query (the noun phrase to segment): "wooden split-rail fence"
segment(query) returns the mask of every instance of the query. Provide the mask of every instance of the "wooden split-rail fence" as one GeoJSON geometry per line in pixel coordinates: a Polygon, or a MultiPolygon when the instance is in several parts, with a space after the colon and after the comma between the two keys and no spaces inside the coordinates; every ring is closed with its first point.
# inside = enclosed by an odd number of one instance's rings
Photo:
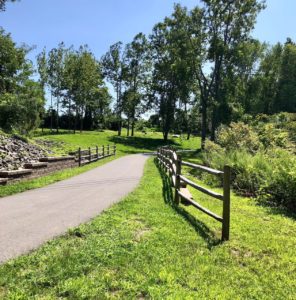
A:
{"type": "Polygon", "coordinates": [[[222,240],[224,241],[229,240],[230,226],[230,166],[224,166],[224,171],[217,170],[204,166],[184,161],[181,158],[171,147],[162,147],[157,149],[157,159],[160,165],[168,172],[172,182],[172,184],[175,189],[175,197],[174,202],[178,205],[180,201],[180,197],[184,201],[192,205],[196,208],[218,221],[222,223],[222,240]],[[209,173],[216,176],[222,176],[223,182],[223,194],[220,194],[203,187],[182,175],[182,166],[185,166],[205,172],[209,173]],[[189,191],[186,187],[188,185],[197,190],[223,202],[223,210],[222,217],[202,206],[193,199],[189,191]]]}
{"type": "Polygon", "coordinates": [[[94,162],[101,159],[114,155],[116,155],[116,145],[111,145],[103,146],[105,145],[102,146],[90,147],[86,149],[81,149],[79,146],[78,150],[74,153],[77,157],[77,159],[79,166],[81,166],[88,163],[94,162]]]}

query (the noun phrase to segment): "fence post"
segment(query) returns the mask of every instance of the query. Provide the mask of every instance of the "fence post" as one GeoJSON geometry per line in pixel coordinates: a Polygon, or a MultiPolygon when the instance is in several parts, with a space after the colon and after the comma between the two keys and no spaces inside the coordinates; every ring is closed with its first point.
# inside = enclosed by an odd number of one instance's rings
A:
{"type": "Polygon", "coordinates": [[[78,151],[78,164],[80,168],[81,165],[81,149],[79,146],[78,151]]]}
{"type": "Polygon", "coordinates": [[[230,167],[228,166],[224,166],[223,185],[223,214],[222,233],[222,240],[225,241],[229,240],[230,224],[230,167]]]}
{"type": "Polygon", "coordinates": [[[108,143],[107,148],[107,154],[109,157],[110,151],[110,145],[108,143]]]}
{"type": "Polygon", "coordinates": [[[98,146],[96,146],[96,159],[98,159],[98,146]]]}
{"type": "Polygon", "coordinates": [[[91,162],[91,148],[89,146],[88,150],[89,154],[89,162],[91,162]]]}
{"type": "Polygon", "coordinates": [[[102,149],[102,155],[104,159],[105,153],[105,146],[103,144],[102,149]]]}
{"type": "Polygon", "coordinates": [[[113,154],[115,157],[116,153],[116,145],[114,143],[114,152],[113,154]]]}
{"type": "Polygon", "coordinates": [[[181,156],[179,155],[177,155],[176,166],[176,171],[175,188],[175,204],[177,204],[178,205],[180,201],[180,197],[178,193],[179,190],[180,192],[180,186],[181,186],[180,182],[181,168],[181,156]]]}

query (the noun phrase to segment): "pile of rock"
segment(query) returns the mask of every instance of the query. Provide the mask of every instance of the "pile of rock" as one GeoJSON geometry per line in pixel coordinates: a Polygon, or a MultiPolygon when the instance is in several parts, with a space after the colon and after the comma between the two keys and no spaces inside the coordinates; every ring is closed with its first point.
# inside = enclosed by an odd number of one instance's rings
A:
{"type": "Polygon", "coordinates": [[[39,161],[39,158],[47,156],[47,152],[40,147],[34,144],[28,143],[21,139],[17,137],[12,137],[0,135],[0,170],[16,170],[22,167],[26,163],[30,163],[39,161]]]}

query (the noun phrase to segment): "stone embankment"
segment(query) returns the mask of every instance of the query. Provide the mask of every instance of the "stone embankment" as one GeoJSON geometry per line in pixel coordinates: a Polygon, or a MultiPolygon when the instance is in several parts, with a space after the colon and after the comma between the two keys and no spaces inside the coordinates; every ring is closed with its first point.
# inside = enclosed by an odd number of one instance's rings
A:
{"type": "Polygon", "coordinates": [[[28,179],[36,178],[62,169],[74,167],[78,165],[77,159],[73,156],[48,157],[48,151],[46,151],[39,146],[27,142],[17,137],[0,135],[0,185],[4,185],[28,179]]]}
{"type": "Polygon", "coordinates": [[[23,164],[29,163],[38,162],[41,157],[47,157],[47,152],[39,146],[26,142],[20,138],[16,136],[12,136],[12,137],[4,135],[0,135],[0,171],[7,170],[5,171],[13,170],[17,170],[25,165],[23,164]]]}

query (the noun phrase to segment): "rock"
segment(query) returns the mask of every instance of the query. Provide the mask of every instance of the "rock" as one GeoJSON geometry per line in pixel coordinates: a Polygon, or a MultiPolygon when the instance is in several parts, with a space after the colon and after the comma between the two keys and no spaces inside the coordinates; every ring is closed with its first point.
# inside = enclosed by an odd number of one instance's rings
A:
{"type": "Polygon", "coordinates": [[[32,162],[36,162],[40,159],[38,158],[47,156],[47,152],[37,145],[32,144],[28,143],[22,139],[17,137],[11,137],[0,135],[0,169],[10,170],[14,170],[18,169],[22,167],[24,163],[32,162]]]}

